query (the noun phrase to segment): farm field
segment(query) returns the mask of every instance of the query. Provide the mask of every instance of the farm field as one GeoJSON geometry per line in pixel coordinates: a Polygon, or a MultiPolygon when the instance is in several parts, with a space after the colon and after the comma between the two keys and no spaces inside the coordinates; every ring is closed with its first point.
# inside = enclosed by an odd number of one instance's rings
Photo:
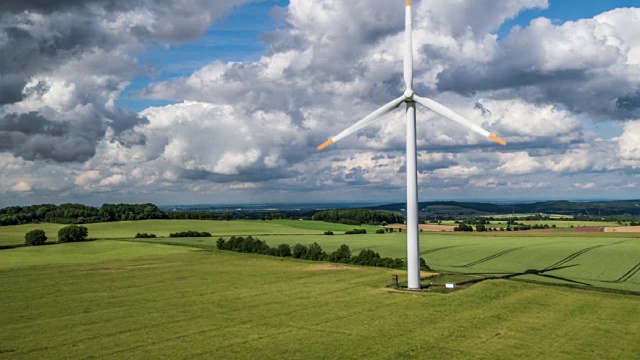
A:
{"type": "Polygon", "coordinates": [[[606,227],[603,232],[622,232],[627,233],[640,232],[640,226],[621,226],[617,227],[606,227]]]}
{"type": "Polygon", "coordinates": [[[639,297],[500,280],[486,281],[450,294],[412,293],[384,289],[393,271],[378,268],[325,266],[321,263],[219,251],[184,250],[141,257],[143,244],[118,241],[97,241],[84,243],[2,250],[0,254],[26,252],[33,258],[46,256],[43,252],[71,249],[96,254],[96,245],[116,248],[123,257],[132,248],[137,257],[123,258],[92,256],[92,262],[71,264],[48,263],[44,260],[37,265],[6,268],[0,260],[0,292],[4,295],[0,312],[0,359],[157,358],[247,359],[318,358],[362,359],[419,358],[473,359],[577,359],[635,359],[640,356],[639,297]],[[615,334],[616,341],[611,341],[610,334],[615,334]]]}
{"type": "MultiPolygon", "coordinates": [[[[421,237],[421,253],[429,265],[436,270],[461,273],[478,273],[490,275],[511,277],[515,279],[548,282],[570,285],[640,292],[640,257],[640,234],[570,233],[433,233],[422,232],[421,237]],[[544,275],[520,274],[532,270],[548,270],[544,275]],[[564,281],[549,276],[562,277],[564,281]]],[[[335,251],[341,244],[347,244],[354,255],[364,249],[376,250],[382,256],[406,258],[406,233],[388,233],[383,234],[349,235],[271,235],[257,236],[273,247],[285,243],[292,246],[299,242],[305,246],[317,241],[327,252],[335,251]]],[[[166,243],[214,249],[216,238],[163,238],[143,241],[154,243],[166,243]]]]}
{"type": "MultiPolygon", "coordinates": [[[[338,224],[315,221],[285,220],[261,221],[222,221],[200,220],[143,220],[141,221],[127,221],[83,224],[89,229],[89,238],[102,239],[115,239],[132,238],[139,232],[153,233],[161,237],[168,237],[170,233],[192,230],[210,232],[213,236],[295,234],[299,235],[308,234],[321,234],[326,230],[342,232],[356,228],[363,228],[370,232],[375,232],[379,227],[366,225],[358,226],[338,224]]],[[[42,224],[31,224],[0,227],[0,245],[24,244],[24,234],[33,229],[41,229],[45,231],[49,241],[57,241],[57,231],[66,225],[46,223],[42,224]]]]}
{"type": "MultiPolygon", "coordinates": [[[[421,253],[429,265],[436,270],[461,273],[477,273],[510,278],[581,286],[640,292],[640,237],[638,233],[527,232],[453,233],[422,232],[421,237],[421,253]]],[[[376,250],[382,256],[406,258],[406,232],[378,234],[372,233],[377,227],[368,227],[369,234],[363,235],[343,235],[344,231],[354,226],[297,220],[257,221],[152,220],[148,221],[88,224],[90,238],[131,240],[135,232],[147,232],[165,236],[171,232],[189,230],[208,231],[216,235],[209,238],[169,238],[145,239],[140,243],[178,245],[194,248],[215,249],[215,242],[218,236],[228,237],[232,235],[253,235],[273,246],[286,243],[292,246],[299,242],[306,245],[317,242],[328,252],[334,251],[342,244],[347,244],[354,255],[364,249],[376,250]],[[330,228],[337,233],[332,236],[321,235],[330,228]]],[[[72,253],[55,255],[57,251],[68,251],[74,247],[59,248],[56,244],[33,250],[23,249],[19,251],[7,253],[0,251],[0,262],[8,264],[36,261],[23,254],[32,254],[39,251],[54,257],[58,256],[71,262],[83,260],[84,255],[72,253]]],[[[21,244],[25,229],[33,229],[33,225],[0,227],[0,238],[5,242],[14,241],[21,244]]],[[[63,225],[39,224],[58,228],[63,225]]],[[[97,247],[103,242],[94,242],[97,247]]]]}
{"type": "Polygon", "coordinates": [[[111,241],[87,241],[89,242],[59,244],[55,245],[17,248],[0,250],[0,270],[12,269],[46,265],[57,265],[91,263],[104,261],[123,260],[169,254],[175,254],[196,250],[191,247],[172,246],[159,244],[152,244],[111,241]]]}

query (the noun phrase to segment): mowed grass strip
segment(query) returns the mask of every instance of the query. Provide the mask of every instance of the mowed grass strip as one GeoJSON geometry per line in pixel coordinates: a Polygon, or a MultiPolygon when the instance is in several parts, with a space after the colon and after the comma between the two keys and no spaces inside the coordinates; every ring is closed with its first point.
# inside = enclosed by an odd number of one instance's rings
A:
{"type": "Polygon", "coordinates": [[[125,260],[113,260],[90,264],[22,268],[0,271],[0,291],[3,295],[3,305],[0,309],[0,359],[153,358],[251,359],[318,358],[363,359],[419,358],[476,359],[550,358],[557,359],[634,359],[640,355],[638,297],[584,291],[504,281],[485,282],[451,294],[400,293],[382,288],[390,280],[391,272],[383,269],[360,267],[328,270],[317,263],[219,251],[193,251],[184,253],[125,260]]]}

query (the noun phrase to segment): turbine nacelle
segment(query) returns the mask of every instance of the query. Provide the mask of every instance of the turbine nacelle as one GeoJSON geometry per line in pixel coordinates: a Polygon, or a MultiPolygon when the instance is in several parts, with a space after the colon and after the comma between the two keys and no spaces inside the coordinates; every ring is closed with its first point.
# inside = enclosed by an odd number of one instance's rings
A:
{"type": "Polygon", "coordinates": [[[405,101],[413,101],[413,97],[415,93],[413,90],[409,89],[408,89],[404,91],[404,95],[405,101]]]}

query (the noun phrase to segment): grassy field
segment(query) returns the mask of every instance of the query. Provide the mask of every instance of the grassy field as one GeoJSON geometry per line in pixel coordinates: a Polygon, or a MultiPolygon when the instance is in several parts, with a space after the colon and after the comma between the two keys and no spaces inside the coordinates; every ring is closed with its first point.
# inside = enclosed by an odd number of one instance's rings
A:
{"type": "MultiPolygon", "coordinates": [[[[520,279],[581,286],[640,292],[640,270],[636,271],[640,260],[640,234],[581,233],[529,233],[525,232],[513,233],[429,233],[423,232],[421,236],[421,253],[429,265],[438,270],[462,273],[480,273],[498,276],[505,276],[520,279]],[[544,272],[546,276],[527,274],[516,275],[531,270],[541,271],[559,267],[563,268],[544,272]],[[560,280],[549,276],[561,277],[569,280],[560,280]]],[[[292,245],[299,243],[306,245],[317,242],[328,252],[335,250],[342,244],[347,244],[355,255],[362,249],[372,249],[384,256],[406,258],[406,233],[392,233],[390,234],[338,235],[329,236],[319,235],[267,235],[258,237],[274,247],[282,243],[292,245]]],[[[215,238],[173,238],[151,240],[151,242],[164,242],[194,246],[215,248],[215,238]]]]}
{"type": "MultiPolygon", "coordinates": [[[[85,224],[89,231],[89,237],[97,239],[115,239],[132,238],[139,232],[153,233],[161,237],[168,237],[170,233],[192,230],[197,231],[206,231],[215,236],[248,235],[264,235],[285,234],[289,235],[322,234],[326,231],[332,231],[339,233],[356,228],[363,228],[370,232],[375,232],[379,227],[365,225],[361,226],[346,225],[315,221],[285,220],[261,221],[219,221],[197,220],[146,220],[142,221],[131,221],[85,224]]],[[[32,224],[0,227],[0,245],[24,244],[24,235],[29,231],[35,229],[41,229],[45,231],[49,241],[57,241],[57,231],[66,225],[46,223],[42,224],[32,224]]]]}
{"type": "Polygon", "coordinates": [[[105,261],[123,260],[167,254],[174,254],[196,250],[191,247],[171,246],[159,244],[134,243],[130,242],[120,243],[116,241],[88,241],[90,242],[61,244],[54,245],[0,250],[0,269],[8,269],[46,265],[56,265],[90,263],[105,261]]]}
{"type": "Polygon", "coordinates": [[[139,247],[149,245],[117,241],[94,242],[5,250],[0,251],[3,256],[21,253],[27,258],[50,258],[27,267],[6,267],[5,259],[0,260],[0,291],[3,301],[0,310],[0,359],[158,358],[291,359],[295,358],[386,359],[428,358],[460,359],[636,359],[640,357],[639,297],[499,280],[479,283],[467,289],[448,294],[394,292],[384,288],[392,276],[389,270],[363,267],[329,268],[318,263],[228,252],[177,249],[178,253],[162,252],[170,247],[159,246],[155,255],[149,256],[139,247]],[[82,253],[84,248],[93,262],[60,265],[50,251],[82,253]],[[97,256],[101,251],[130,257],[118,260],[109,256],[97,256]]]}
{"type": "MultiPolygon", "coordinates": [[[[463,273],[480,273],[511,278],[640,292],[640,260],[637,256],[640,251],[640,234],[623,233],[530,232],[452,233],[438,233],[422,232],[421,237],[421,251],[428,264],[436,270],[463,273]]],[[[157,244],[174,244],[198,248],[214,249],[217,236],[254,235],[265,241],[272,247],[285,242],[290,245],[318,243],[329,253],[343,244],[348,244],[355,255],[362,249],[372,249],[384,256],[406,258],[406,233],[373,234],[377,227],[366,227],[369,233],[365,235],[344,235],[352,226],[319,222],[294,220],[252,221],[148,220],[147,221],[88,224],[90,237],[102,239],[131,239],[136,232],[154,233],[166,237],[145,241],[157,244]],[[168,233],[185,230],[208,231],[215,235],[210,238],[168,238],[168,233]],[[322,235],[325,230],[333,230],[337,235],[330,236],[322,235]]],[[[72,246],[62,248],[48,246],[32,250],[24,249],[10,253],[0,252],[0,262],[14,266],[21,264],[36,264],[62,258],[69,262],[92,261],[92,252],[86,256],[83,251],[75,253],[72,246]],[[39,253],[44,255],[31,259],[30,254],[39,253]]],[[[47,224],[0,227],[0,244],[22,243],[23,233],[35,228],[43,228],[53,238],[61,225],[47,224]]],[[[136,256],[137,251],[146,252],[153,255],[161,249],[139,247],[139,249],[130,248],[131,256],[136,256]]],[[[93,244],[100,259],[101,246],[106,248],[101,241],[93,244]]],[[[121,255],[116,250],[104,259],[118,259],[121,255]]]]}

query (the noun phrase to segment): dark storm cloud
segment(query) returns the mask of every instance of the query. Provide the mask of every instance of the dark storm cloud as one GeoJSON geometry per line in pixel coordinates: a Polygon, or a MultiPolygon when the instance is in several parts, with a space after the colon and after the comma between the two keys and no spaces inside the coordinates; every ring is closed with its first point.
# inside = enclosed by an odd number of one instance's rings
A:
{"type": "Polygon", "coordinates": [[[22,100],[23,98],[22,90],[26,84],[26,80],[24,76],[13,74],[2,74],[0,69],[0,105],[4,105],[13,103],[22,100]]]}
{"type": "MultiPolygon", "coordinates": [[[[68,118],[60,121],[47,119],[43,114],[37,112],[19,113],[9,113],[0,119],[0,151],[5,151],[28,160],[52,160],[58,162],[83,162],[94,156],[97,143],[104,138],[106,127],[103,117],[92,109],[67,114],[68,118]]],[[[115,140],[127,147],[144,144],[146,140],[144,135],[135,132],[132,128],[137,125],[147,123],[147,119],[121,111],[109,115],[111,124],[115,134],[115,140]]]]}
{"type": "Polygon", "coordinates": [[[640,89],[638,91],[618,97],[616,100],[616,104],[617,108],[626,110],[631,111],[637,111],[640,107],[640,89]]]}
{"type": "Polygon", "coordinates": [[[104,136],[105,129],[101,120],[96,116],[78,121],[52,121],[47,119],[42,115],[36,112],[30,112],[21,114],[10,113],[0,119],[0,151],[7,151],[26,160],[53,160],[57,162],[69,162],[86,161],[94,155],[97,142],[104,136]]]}
{"type": "Polygon", "coordinates": [[[0,11],[11,12],[19,12],[27,10],[36,10],[45,12],[49,12],[72,7],[83,6],[88,3],[94,2],[96,1],[74,0],[53,1],[45,0],[3,0],[0,4],[0,11]]]}
{"type": "MultiPolygon", "coordinates": [[[[91,6],[97,6],[111,12],[119,10],[129,10],[145,3],[145,0],[56,0],[3,0],[0,4],[0,11],[9,12],[36,11],[44,13],[50,13],[58,11],[67,11],[76,8],[81,8],[91,6]]],[[[169,0],[157,0],[152,3],[166,5],[170,4],[169,0]]]]}

